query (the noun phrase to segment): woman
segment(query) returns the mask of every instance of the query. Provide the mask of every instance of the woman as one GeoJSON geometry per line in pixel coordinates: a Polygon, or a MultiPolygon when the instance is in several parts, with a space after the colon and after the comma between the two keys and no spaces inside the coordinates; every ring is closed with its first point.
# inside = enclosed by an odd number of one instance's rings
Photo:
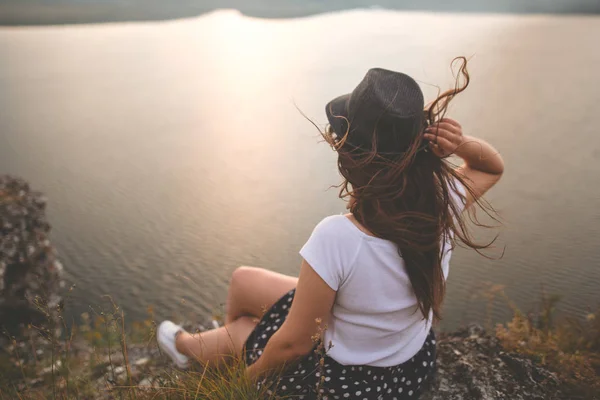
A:
{"type": "Polygon", "coordinates": [[[337,151],[339,170],[344,179],[339,196],[348,198],[349,214],[330,216],[320,222],[300,252],[303,259],[298,279],[258,268],[241,267],[233,273],[228,295],[225,327],[194,335],[168,321],[161,323],[157,334],[160,347],[182,368],[192,359],[204,364],[219,365],[229,356],[244,356],[248,366],[247,375],[270,393],[302,399],[316,398],[318,393],[329,399],[416,399],[426,379],[431,376],[435,365],[435,340],[431,323],[440,319],[451,252],[457,240],[474,249],[486,248],[472,242],[465,226],[463,211],[479,201],[480,197],[498,181],[503,172],[503,161],[494,148],[482,140],[463,135],[459,122],[443,117],[450,100],[469,85],[465,59],[461,59],[463,84],[441,95],[426,108],[419,85],[407,75],[381,69],[371,69],[352,93],[334,99],[326,107],[329,126],[323,137],[337,151]],[[464,160],[462,166],[455,168],[444,158],[452,154],[464,160]]]}

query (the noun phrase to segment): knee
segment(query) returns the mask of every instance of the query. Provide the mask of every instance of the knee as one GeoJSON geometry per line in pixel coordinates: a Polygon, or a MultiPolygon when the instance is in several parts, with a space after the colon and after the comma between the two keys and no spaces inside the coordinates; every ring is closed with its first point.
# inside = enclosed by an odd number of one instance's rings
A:
{"type": "Polygon", "coordinates": [[[230,284],[230,288],[239,288],[251,282],[252,282],[253,278],[259,274],[261,269],[259,268],[244,266],[242,266],[235,269],[232,274],[230,284]]]}

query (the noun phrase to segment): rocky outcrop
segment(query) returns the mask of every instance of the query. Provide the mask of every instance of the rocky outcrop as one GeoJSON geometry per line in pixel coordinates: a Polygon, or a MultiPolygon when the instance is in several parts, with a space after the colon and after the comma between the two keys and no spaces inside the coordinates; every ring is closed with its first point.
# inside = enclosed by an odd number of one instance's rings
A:
{"type": "Polygon", "coordinates": [[[62,284],[62,267],[48,238],[50,227],[45,216],[46,199],[39,193],[31,190],[28,183],[21,179],[0,174],[0,324],[12,334],[18,334],[19,328],[31,323],[43,325],[57,316],[57,309],[61,302],[60,291],[62,284]]]}
{"type": "Polygon", "coordinates": [[[437,375],[429,391],[422,396],[422,400],[547,400],[572,398],[564,393],[565,388],[554,374],[525,357],[504,351],[496,338],[489,335],[478,325],[471,325],[467,328],[451,334],[442,335],[437,345],[437,375]]]}
{"type": "MultiPolygon", "coordinates": [[[[437,343],[437,374],[428,391],[422,395],[421,400],[522,400],[595,399],[595,397],[570,396],[568,388],[557,379],[553,373],[522,356],[504,351],[495,337],[489,336],[479,325],[472,325],[467,328],[450,334],[441,334],[437,343]]],[[[177,379],[177,372],[166,357],[159,352],[154,343],[128,345],[127,361],[117,348],[110,355],[83,342],[72,343],[71,351],[82,371],[73,371],[90,383],[92,395],[82,396],[78,398],[101,400],[115,398],[115,391],[119,388],[134,386],[143,389],[158,389],[169,385],[170,380],[177,379]]],[[[21,390],[46,385],[52,372],[51,364],[41,362],[49,357],[50,343],[37,348],[37,363],[46,367],[39,369],[36,376],[15,384],[21,390]]],[[[27,343],[16,343],[8,349],[8,354],[19,354],[22,358],[20,363],[33,366],[36,356],[29,354],[27,343]]],[[[15,357],[9,358],[16,371],[19,365],[15,357]]],[[[205,330],[202,326],[189,326],[190,330],[205,330]]],[[[59,388],[65,385],[61,377],[59,388]]],[[[58,369],[61,365],[55,365],[54,370],[58,369]]]]}

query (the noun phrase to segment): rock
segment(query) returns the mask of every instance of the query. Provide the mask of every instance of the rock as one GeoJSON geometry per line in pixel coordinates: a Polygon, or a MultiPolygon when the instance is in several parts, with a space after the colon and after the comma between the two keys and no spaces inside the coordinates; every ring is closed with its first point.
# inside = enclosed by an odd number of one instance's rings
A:
{"type": "Polygon", "coordinates": [[[147,387],[152,387],[152,383],[150,379],[146,378],[143,379],[143,380],[139,382],[138,387],[144,388],[147,387]]]}
{"type": "Polygon", "coordinates": [[[118,353],[112,353],[110,354],[112,355],[103,357],[102,362],[103,364],[115,366],[119,366],[123,364],[124,360],[123,356],[120,352],[118,353]]]}
{"type": "Polygon", "coordinates": [[[91,369],[90,374],[91,379],[95,379],[103,377],[105,374],[111,370],[110,365],[109,363],[99,363],[101,364],[97,364],[91,369]]]}
{"type": "Polygon", "coordinates": [[[57,360],[54,364],[54,366],[49,366],[42,369],[41,369],[39,373],[42,375],[46,375],[51,374],[54,370],[54,373],[58,373],[57,372],[60,368],[62,366],[62,362],[59,360],[57,360]]]}
{"type": "Polygon", "coordinates": [[[114,368],[114,374],[117,376],[124,374],[126,371],[125,367],[123,366],[118,366],[114,368]]]}
{"type": "Polygon", "coordinates": [[[448,335],[441,335],[437,343],[437,372],[433,382],[429,382],[429,389],[422,395],[421,400],[494,400],[499,399],[522,400],[550,400],[567,398],[561,391],[561,385],[555,375],[525,357],[504,352],[496,338],[488,335],[481,326],[472,325],[465,329],[448,335]]]}
{"type": "Polygon", "coordinates": [[[28,386],[31,387],[37,387],[43,384],[44,382],[45,381],[41,378],[36,378],[28,381],[28,386]]]}
{"type": "Polygon", "coordinates": [[[124,366],[111,367],[109,366],[104,377],[106,382],[113,386],[117,386],[125,384],[127,377],[126,373],[127,371],[124,366]]]}
{"type": "Polygon", "coordinates": [[[137,367],[141,367],[147,364],[150,360],[148,357],[144,357],[135,361],[134,364],[137,367]]]}
{"type": "Polygon", "coordinates": [[[145,378],[138,383],[138,387],[144,389],[157,389],[160,387],[157,382],[149,378],[145,378]]]}
{"type": "Polygon", "coordinates": [[[45,216],[46,200],[40,193],[31,191],[29,185],[21,179],[0,174],[0,319],[2,327],[14,336],[18,336],[28,324],[32,323],[39,327],[48,327],[51,320],[57,321],[59,308],[62,302],[60,290],[64,284],[62,278],[62,266],[56,257],[56,252],[48,240],[50,228],[45,216]]]}

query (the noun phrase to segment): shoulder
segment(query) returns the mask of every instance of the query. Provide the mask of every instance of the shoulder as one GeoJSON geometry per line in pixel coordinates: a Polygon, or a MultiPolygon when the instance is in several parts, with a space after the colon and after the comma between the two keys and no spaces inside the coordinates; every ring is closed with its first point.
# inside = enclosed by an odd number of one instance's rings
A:
{"type": "Polygon", "coordinates": [[[332,231],[337,231],[345,229],[347,222],[347,217],[341,215],[332,215],[324,218],[316,225],[315,230],[327,232],[332,231]]]}
{"type": "Polygon", "coordinates": [[[352,222],[348,220],[346,216],[339,214],[341,215],[335,215],[329,216],[321,220],[315,227],[310,238],[331,244],[337,243],[341,245],[346,245],[361,238],[352,231],[352,222]]]}
{"type": "Polygon", "coordinates": [[[334,290],[338,290],[340,286],[344,281],[348,273],[348,269],[352,266],[361,244],[357,242],[357,236],[353,235],[349,228],[350,221],[344,221],[348,218],[342,215],[335,215],[324,218],[317,224],[308,240],[300,250],[300,254],[313,270],[334,290]]]}

